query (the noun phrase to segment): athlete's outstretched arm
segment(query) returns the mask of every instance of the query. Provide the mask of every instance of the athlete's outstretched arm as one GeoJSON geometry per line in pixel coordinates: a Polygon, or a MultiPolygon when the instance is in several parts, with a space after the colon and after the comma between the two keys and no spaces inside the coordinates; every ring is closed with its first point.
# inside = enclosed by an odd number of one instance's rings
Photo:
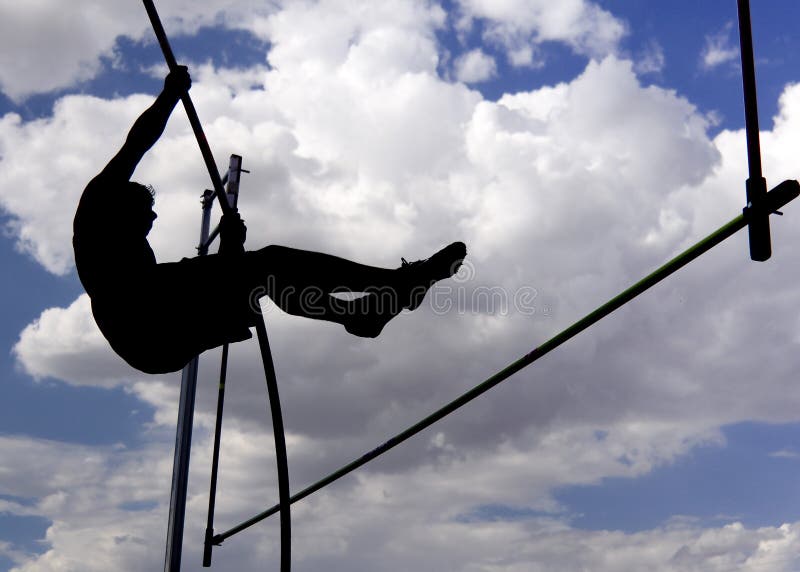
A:
{"type": "Polygon", "coordinates": [[[106,166],[101,174],[119,177],[129,180],[138,164],[146,152],[152,147],[162,134],[171,113],[179,100],[189,89],[191,85],[191,80],[186,66],[180,66],[174,71],[169,73],[165,79],[162,91],[151,106],[141,114],[132,127],[123,146],[106,166]]]}

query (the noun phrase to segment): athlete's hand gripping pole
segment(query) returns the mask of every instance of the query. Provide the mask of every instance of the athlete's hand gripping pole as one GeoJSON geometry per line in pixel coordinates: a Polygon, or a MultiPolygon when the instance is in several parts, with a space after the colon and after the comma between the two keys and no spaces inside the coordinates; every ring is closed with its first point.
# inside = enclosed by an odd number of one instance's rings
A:
{"type": "MultiPolygon", "coordinates": [[[[232,213],[234,210],[228,202],[226,196],[223,183],[195,108],[189,94],[185,93],[181,98],[191,126],[195,135],[223,213],[224,214],[232,213]]],[[[178,65],[155,7],[152,0],[142,0],[165,59],[170,71],[175,71],[178,65]]]]}

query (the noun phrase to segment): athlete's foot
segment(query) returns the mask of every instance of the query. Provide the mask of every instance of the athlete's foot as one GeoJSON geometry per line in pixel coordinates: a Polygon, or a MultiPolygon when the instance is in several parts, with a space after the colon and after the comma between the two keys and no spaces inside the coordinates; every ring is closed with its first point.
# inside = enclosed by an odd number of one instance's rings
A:
{"type": "Polygon", "coordinates": [[[429,289],[438,281],[451,277],[458,271],[466,255],[466,245],[461,242],[454,242],[436,253],[428,259],[411,262],[402,259],[402,265],[398,270],[401,274],[401,285],[398,292],[403,309],[415,310],[422,302],[429,289]]]}

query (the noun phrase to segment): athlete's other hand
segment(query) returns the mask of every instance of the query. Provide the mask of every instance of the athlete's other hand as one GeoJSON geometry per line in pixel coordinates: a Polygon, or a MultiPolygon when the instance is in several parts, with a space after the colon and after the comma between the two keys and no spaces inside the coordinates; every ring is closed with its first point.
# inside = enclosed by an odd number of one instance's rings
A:
{"type": "Polygon", "coordinates": [[[220,253],[227,254],[244,252],[244,245],[246,238],[247,228],[237,211],[232,213],[223,215],[220,221],[220,253]]]}

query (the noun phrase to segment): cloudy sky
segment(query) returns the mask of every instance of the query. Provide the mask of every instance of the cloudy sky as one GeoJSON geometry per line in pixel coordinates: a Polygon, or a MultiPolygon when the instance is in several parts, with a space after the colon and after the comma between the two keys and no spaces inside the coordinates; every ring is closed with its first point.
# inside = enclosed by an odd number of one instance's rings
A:
{"type": "MultiPolygon", "coordinates": [[[[460,0],[160,1],[159,8],[179,60],[192,69],[192,96],[220,166],[235,152],[245,157],[241,205],[251,249],[271,242],[321,250],[389,268],[427,255],[455,239],[468,243],[468,265],[415,312],[394,320],[376,341],[351,338],[340,326],[289,317],[265,305],[283,401],[293,490],[299,490],[395,434],[539,344],[741,212],[747,175],[735,2],[721,1],[460,0]]],[[[766,263],[750,263],[743,232],[552,354],[379,460],[294,506],[294,564],[297,571],[761,571],[800,570],[800,390],[800,339],[797,205],[772,219],[774,257],[766,263]]],[[[115,356],[99,333],[73,268],[70,225],[81,190],[120,146],[130,125],[159,91],[165,70],[140,2],[0,2],[0,179],[2,290],[0,437],[0,571],[151,571],[162,567],[179,377],[140,375],[115,356]]],[[[217,531],[227,529],[276,502],[277,489],[266,397],[256,344],[243,342],[232,349],[217,508],[217,531]]],[[[771,0],[753,6],[764,164],[769,187],[800,174],[799,3],[771,0]]],[[[156,186],[159,218],[150,239],[160,261],[193,255],[199,228],[199,196],[210,184],[184,113],[177,109],[163,138],[141,163],[134,178],[156,186]]],[[[201,356],[183,569],[200,570],[219,352],[201,356]]],[[[271,519],[226,541],[213,557],[218,570],[276,569],[279,556],[277,523],[271,519]]]]}

